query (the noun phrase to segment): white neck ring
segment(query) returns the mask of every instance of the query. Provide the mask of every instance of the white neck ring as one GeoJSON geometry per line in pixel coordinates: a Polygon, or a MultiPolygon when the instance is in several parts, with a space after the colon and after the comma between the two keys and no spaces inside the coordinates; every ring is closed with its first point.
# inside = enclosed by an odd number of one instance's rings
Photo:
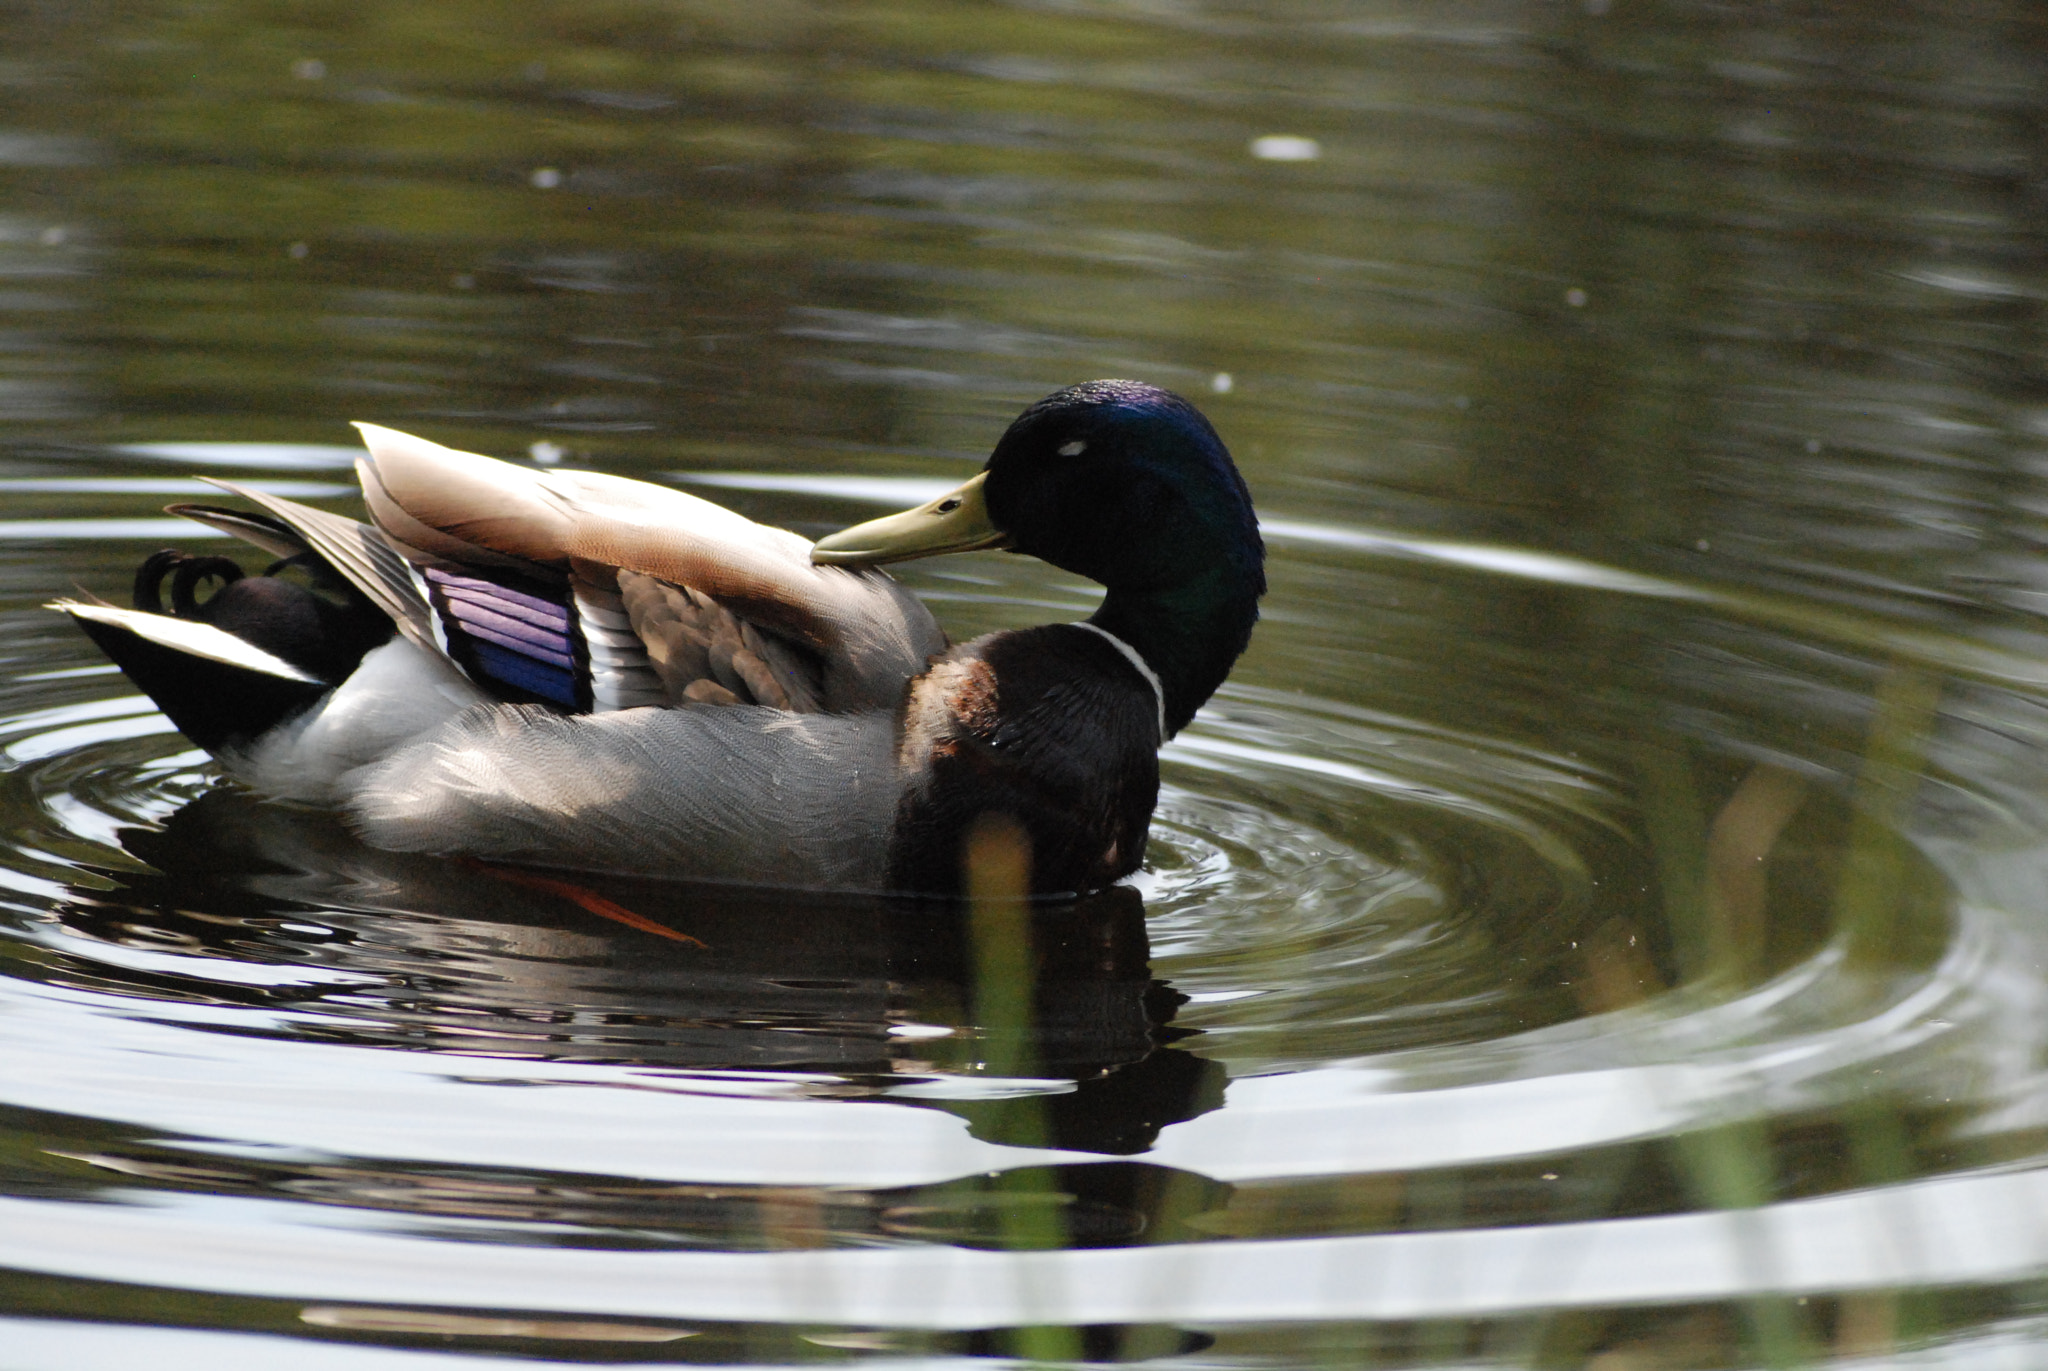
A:
{"type": "Polygon", "coordinates": [[[1116,649],[1134,668],[1149,685],[1155,697],[1158,734],[1161,744],[1167,739],[1166,717],[1163,685],[1158,675],[1135,648],[1120,638],[1095,624],[1087,622],[1074,622],[1070,626],[1096,634],[1116,649]]]}

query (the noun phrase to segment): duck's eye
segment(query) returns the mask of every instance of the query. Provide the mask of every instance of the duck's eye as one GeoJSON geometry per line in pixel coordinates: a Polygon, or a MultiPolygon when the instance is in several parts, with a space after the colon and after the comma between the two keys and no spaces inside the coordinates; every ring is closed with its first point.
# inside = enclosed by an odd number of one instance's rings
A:
{"type": "Polygon", "coordinates": [[[1056,449],[1059,456],[1072,457],[1081,454],[1087,446],[1085,440],[1074,440],[1056,449]]]}
{"type": "Polygon", "coordinates": [[[946,499],[936,507],[935,513],[943,514],[952,512],[960,508],[962,502],[958,497],[946,499]]]}

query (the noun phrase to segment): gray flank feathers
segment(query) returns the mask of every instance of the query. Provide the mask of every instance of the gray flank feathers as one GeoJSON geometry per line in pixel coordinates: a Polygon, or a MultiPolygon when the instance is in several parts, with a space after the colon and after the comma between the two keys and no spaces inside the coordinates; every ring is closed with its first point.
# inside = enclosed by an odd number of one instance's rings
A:
{"type": "Polygon", "coordinates": [[[564,717],[530,706],[489,705],[468,710],[350,778],[353,792],[345,808],[366,841],[393,850],[455,853],[548,866],[833,889],[872,890],[885,886],[888,838],[900,791],[895,763],[895,727],[889,714],[800,715],[758,706],[695,706],[564,717]],[[631,837],[617,848],[592,837],[605,834],[631,837]]]}

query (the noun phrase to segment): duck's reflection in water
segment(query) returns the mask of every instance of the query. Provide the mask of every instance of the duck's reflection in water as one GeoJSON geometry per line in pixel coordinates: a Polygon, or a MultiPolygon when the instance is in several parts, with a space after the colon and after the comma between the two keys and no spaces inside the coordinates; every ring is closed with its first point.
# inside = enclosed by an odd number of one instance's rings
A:
{"type": "MultiPolygon", "coordinates": [[[[1142,903],[1128,888],[1032,911],[1033,1011],[1019,1079],[991,1080],[960,906],[932,900],[852,899],[507,870],[369,850],[330,819],[218,790],[125,842],[154,871],[118,874],[123,890],[83,896],[63,913],[69,933],[109,947],[94,979],[127,978],[137,993],[280,1009],[278,1032],[305,1038],[446,1054],[637,1067],[723,1093],[884,1098],[961,1115],[983,1139],[1119,1155],[1145,1151],[1162,1127],[1213,1108],[1222,1099],[1219,1068],[1169,1043],[1187,1034],[1169,1025],[1184,997],[1150,976],[1142,903]],[[187,955],[124,960],[115,946],[187,955]],[[225,971],[274,967],[277,981],[225,971]]],[[[140,1141],[94,1154],[132,1180],[477,1220],[554,1223],[606,1230],[605,1242],[782,1246],[890,1239],[1074,1245],[1156,1240],[1159,1194],[1212,1183],[1131,1161],[1068,1165],[896,1190],[675,1184],[374,1161],[356,1164],[193,1159],[140,1141]],[[1053,1229],[1015,1223],[1016,1213],[1052,1205],[1059,1211],[1053,1229]]]]}

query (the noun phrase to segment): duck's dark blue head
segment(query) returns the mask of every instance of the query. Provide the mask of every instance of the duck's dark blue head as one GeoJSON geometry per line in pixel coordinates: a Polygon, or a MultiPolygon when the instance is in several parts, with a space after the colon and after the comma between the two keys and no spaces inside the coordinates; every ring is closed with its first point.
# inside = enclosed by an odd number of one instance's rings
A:
{"type": "Polygon", "coordinates": [[[1007,536],[1010,547],[1123,592],[1153,594],[1198,581],[1254,599],[1264,591],[1263,548],[1248,491],[1220,437],[1199,410],[1176,394],[1137,381],[1101,380],[1066,388],[1030,406],[1009,426],[987,462],[983,493],[990,522],[1007,536]]]}

